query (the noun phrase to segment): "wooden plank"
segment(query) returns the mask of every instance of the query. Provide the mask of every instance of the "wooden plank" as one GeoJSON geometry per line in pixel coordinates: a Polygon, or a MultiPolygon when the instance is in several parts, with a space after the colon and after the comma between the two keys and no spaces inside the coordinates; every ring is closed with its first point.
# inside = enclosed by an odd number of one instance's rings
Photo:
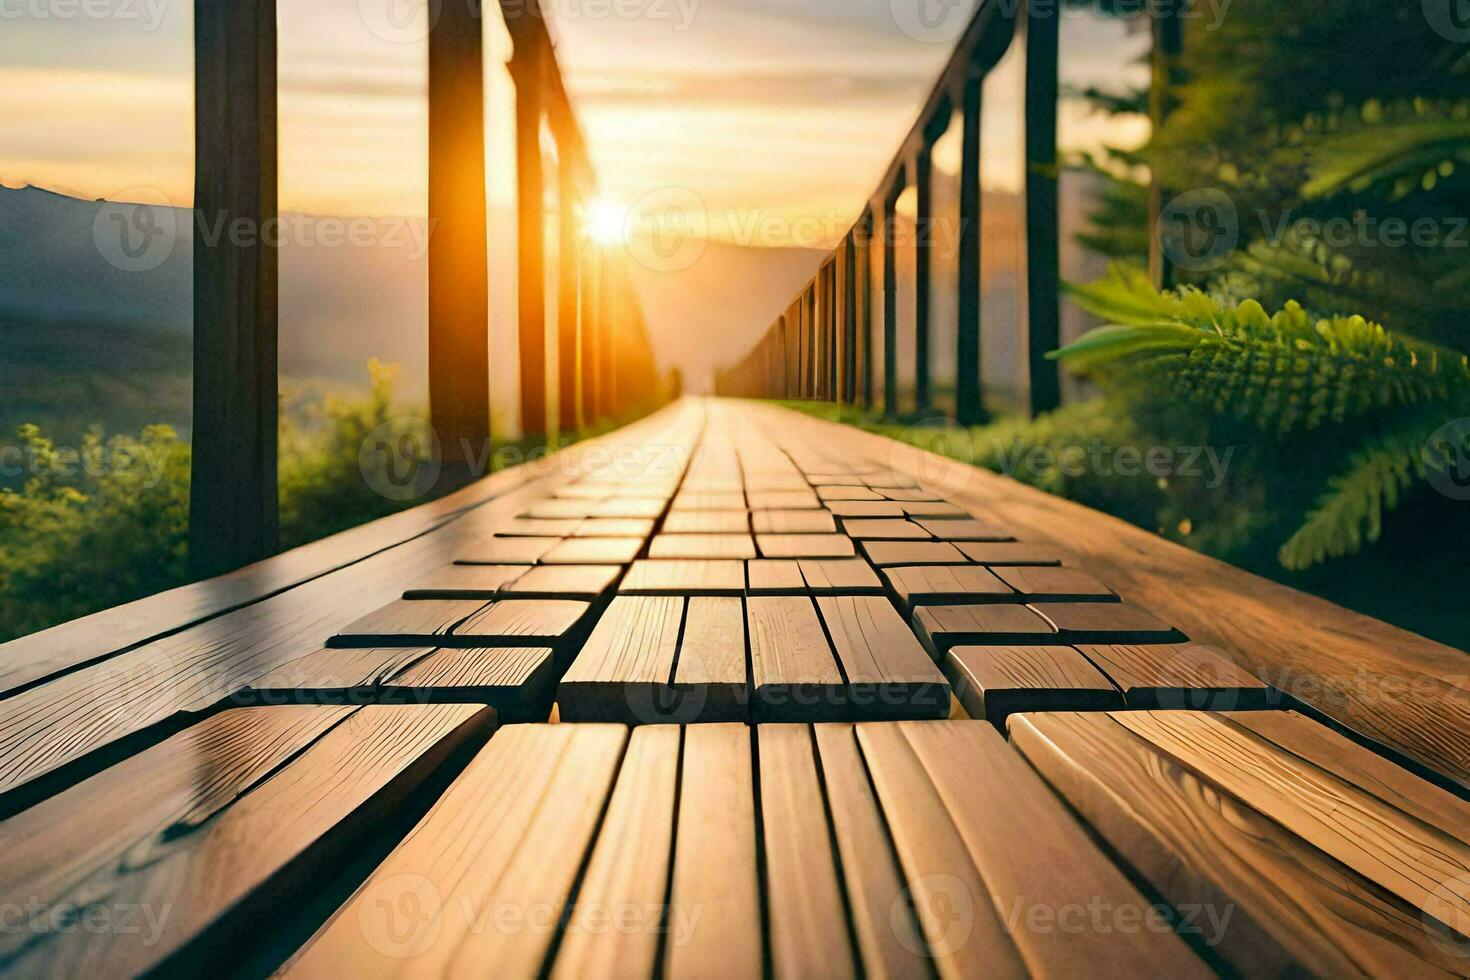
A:
{"type": "Polygon", "coordinates": [[[843,532],[856,540],[892,541],[915,540],[928,541],[935,537],[918,524],[901,519],[844,519],[843,532]]]}
{"type": "Polygon", "coordinates": [[[1154,645],[1117,645],[1084,645],[1080,650],[1123,691],[1128,707],[1227,711],[1279,707],[1283,697],[1256,678],[1242,670],[1216,650],[1196,644],[1154,645]]]}
{"type": "Polygon", "coordinates": [[[674,498],[671,509],[672,512],[692,511],[696,512],[713,511],[734,511],[743,512],[747,509],[744,492],[730,492],[682,492],[674,498]]]}
{"type": "Polygon", "coordinates": [[[456,558],[456,564],[473,565],[535,565],[549,552],[561,543],[560,539],[548,538],[493,538],[464,548],[456,558]]]}
{"type": "Polygon", "coordinates": [[[1061,561],[1053,550],[1041,545],[1021,542],[1004,542],[1000,543],[961,543],[957,545],[967,558],[976,563],[989,566],[1044,567],[1061,565],[1061,561]]]}
{"type": "Polygon", "coordinates": [[[916,522],[938,539],[955,542],[961,541],[982,542],[1006,542],[1014,540],[1014,535],[1005,529],[988,522],[970,519],[918,518],[916,522]]]}
{"type": "Polygon", "coordinates": [[[857,478],[853,478],[853,483],[849,485],[831,485],[817,486],[816,491],[821,501],[881,501],[886,499],[879,493],[864,486],[857,478]]]}
{"type": "Polygon", "coordinates": [[[673,714],[680,722],[740,722],[748,719],[750,700],[745,635],[745,612],[739,598],[697,597],[689,599],[673,684],[673,714]]]}
{"type": "Polygon", "coordinates": [[[345,862],[458,749],[488,737],[494,725],[493,711],[472,706],[416,706],[410,707],[241,709],[214,718],[5,822],[7,861],[2,891],[8,908],[77,909],[83,916],[80,927],[5,931],[7,975],[137,975],[156,970],[194,972],[174,956],[199,966],[234,963],[256,948],[259,918],[310,895],[322,876],[345,862]],[[89,928],[90,909],[137,917],[136,934],[124,928],[89,928]]]}
{"type": "Polygon", "coordinates": [[[750,648],[756,717],[765,721],[846,721],[846,686],[811,599],[804,597],[751,597],[746,601],[748,640],[750,648]]]}
{"type": "Polygon", "coordinates": [[[910,905],[908,889],[860,751],[853,725],[839,723],[814,725],[819,762],[857,945],[867,976],[909,977],[930,975],[924,942],[910,905]]]}
{"type": "Polygon", "coordinates": [[[621,565],[545,565],[533,569],[502,588],[500,597],[510,599],[538,598],[547,599],[594,600],[606,593],[623,573],[621,565]]]}
{"type": "Polygon", "coordinates": [[[741,561],[644,560],[635,562],[619,588],[619,595],[721,595],[740,596],[744,590],[744,567],[741,561]]]}
{"type": "Polygon", "coordinates": [[[546,720],[553,700],[558,670],[554,651],[549,648],[503,648],[441,649],[413,662],[381,683],[377,694],[383,702],[391,704],[438,703],[460,703],[489,705],[494,708],[502,724],[515,724],[546,720]]]}
{"type": "Polygon", "coordinates": [[[1091,601],[1119,601],[1116,593],[1094,577],[1080,570],[1057,567],[1019,567],[998,569],[994,574],[1028,601],[1082,602],[1091,601]]]}
{"type": "Polygon", "coordinates": [[[857,975],[857,965],[849,940],[839,872],[828,829],[828,811],[817,769],[811,730],[803,725],[763,725],[757,729],[759,758],[760,810],[764,831],[766,886],[772,975],[776,977],[844,977],[857,975]]]}
{"type": "Polygon", "coordinates": [[[664,497],[627,497],[620,496],[594,504],[588,517],[614,519],[658,519],[668,507],[669,500],[664,497]]]}
{"type": "Polygon", "coordinates": [[[948,683],[888,600],[882,597],[822,597],[815,600],[848,684],[849,713],[854,721],[946,718],[949,712],[951,691],[948,683]]]}
{"type": "Polygon", "coordinates": [[[853,595],[882,594],[883,589],[876,573],[865,560],[855,559],[801,559],[799,565],[807,586],[814,595],[853,595]]]}
{"type": "Polygon", "coordinates": [[[608,483],[586,480],[562,486],[555,491],[554,496],[563,499],[588,500],[603,500],[608,499],[616,495],[618,491],[616,487],[608,483]]]}
{"type": "Polygon", "coordinates": [[[1423,822],[1423,812],[1410,815],[1332,772],[1310,764],[1229,723],[1228,717],[1198,712],[1120,713],[1113,715],[1119,723],[1183,765],[1438,922],[1465,935],[1470,935],[1470,845],[1464,838],[1464,825],[1440,826],[1423,822]]]}
{"type": "Polygon", "coordinates": [[[521,515],[521,519],[548,520],[580,520],[593,516],[594,510],[602,501],[594,500],[558,498],[551,498],[537,502],[521,515]]]}
{"type": "Polygon", "coordinates": [[[899,503],[885,500],[879,501],[852,501],[828,500],[824,502],[826,509],[836,516],[844,518],[902,518],[905,513],[903,505],[899,503]]]}
{"type": "Polygon", "coordinates": [[[328,640],[327,646],[332,648],[355,647],[435,647],[459,625],[490,604],[479,600],[396,600],[346,626],[328,640]]]}
{"type": "Polygon", "coordinates": [[[849,558],[856,553],[851,539],[841,534],[784,535],[761,534],[756,539],[762,556],[767,558],[782,559],[849,558]]]}
{"type": "Polygon", "coordinates": [[[512,726],[499,732],[412,832],[282,974],[288,977],[380,976],[398,973],[408,961],[416,971],[446,975],[493,972],[500,976],[535,977],[542,968],[564,909],[598,826],[624,751],[628,730],[617,726],[587,725],[512,726]]]}
{"type": "Polygon", "coordinates": [[[557,519],[520,518],[513,520],[500,522],[495,525],[494,534],[496,538],[563,538],[575,534],[582,523],[581,519],[557,519]]]}
{"type": "Polygon", "coordinates": [[[857,725],[857,738],[908,885],[908,892],[932,966],[943,980],[991,976],[1024,977],[1030,976],[956,827],[942,798],[927,774],[924,766],[898,724],[857,725]]]}
{"type": "Polygon", "coordinates": [[[887,569],[883,573],[889,584],[890,592],[904,610],[911,613],[917,606],[935,604],[976,604],[986,602],[1007,602],[1016,598],[1011,588],[984,568],[976,566],[904,566],[887,569]]]}
{"type": "Polygon", "coordinates": [[[1118,710],[1124,707],[1123,696],[1109,679],[1073,648],[1061,646],[1001,647],[955,647],[943,659],[944,668],[963,707],[972,718],[986,720],[1005,733],[1007,720],[1015,713],[1042,711],[1118,710]]]}
{"type": "Polygon", "coordinates": [[[676,839],[669,900],[675,927],[699,909],[698,928],[684,929],[680,939],[667,944],[664,975],[671,980],[701,980],[712,977],[756,977],[762,974],[761,894],[759,880],[751,728],[733,725],[694,725],[686,730],[676,839]]]}
{"type": "Polygon", "coordinates": [[[582,521],[573,536],[580,538],[648,538],[653,534],[656,522],[651,519],[619,518],[606,518],[594,517],[582,521]]]}
{"type": "Polygon", "coordinates": [[[748,595],[800,595],[808,591],[799,563],[792,560],[753,560],[746,563],[748,582],[748,595]]]}
{"type": "Polygon", "coordinates": [[[863,552],[873,564],[882,567],[913,565],[969,564],[971,562],[951,543],[934,541],[864,541],[863,552]]]}
{"type": "Polygon", "coordinates": [[[1011,722],[1012,743],[1131,870],[1174,906],[1202,909],[1190,934],[1210,947],[1226,968],[1243,975],[1396,976],[1463,973],[1464,963],[1426,924],[1420,912],[1229,795],[1224,794],[1117,723],[1111,714],[1016,715],[1011,722]]]}
{"type": "Polygon", "coordinates": [[[666,518],[662,530],[663,534],[715,534],[746,533],[750,531],[749,516],[743,511],[680,511],[672,513],[666,518]]]}
{"type": "Polygon", "coordinates": [[[433,653],[431,648],[321,649],[294,659],[253,680],[247,689],[236,694],[233,701],[241,705],[336,704],[366,704],[376,700],[383,682],[433,653]]]}
{"type": "Polygon", "coordinates": [[[1094,975],[1103,976],[1208,977],[1214,975],[1168,927],[1166,916],[1141,894],[1096,846],[1029,767],[1013,753],[993,727],[973,722],[905,724],[899,727],[927,771],[986,886],[994,906],[1017,919],[1010,936],[1034,976],[1094,975]],[[1103,910],[1083,929],[1030,927],[1035,910],[1055,911],[1066,908],[1095,908],[1103,910]],[[1036,860],[1036,854],[1066,855],[1065,861],[1036,860]],[[1003,804],[990,787],[1004,786],[1003,804]]]}
{"type": "Polygon", "coordinates": [[[943,500],[940,496],[928,490],[916,487],[904,487],[888,488],[879,488],[879,492],[888,500],[908,503],[927,502],[935,502],[943,500]]]}
{"type": "Polygon", "coordinates": [[[753,516],[753,530],[759,534],[833,534],[838,531],[832,513],[821,510],[769,510],[756,512],[753,516]]]}
{"type": "Polygon", "coordinates": [[[912,616],[915,631],[936,660],[943,660],[942,654],[954,646],[1045,645],[1059,641],[1055,629],[1048,621],[1026,606],[1006,604],[952,605],[920,606],[912,616]]]}
{"type": "Polygon", "coordinates": [[[472,648],[502,646],[555,646],[572,635],[591,608],[590,603],[570,600],[504,600],[493,603],[454,628],[450,636],[441,640],[439,645],[460,648],[472,648]]]}
{"type": "Polygon", "coordinates": [[[528,566],[514,565],[450,565],[442,568],[403,593],[404,600],[476,600],[487,601],[495,598],[503,588],[529,572],[528,566]]]}
{"type": "Polygon", "coordinates": [[[541,557],[541,563],[567,565],[626,564],[632,563],[643,549],[643,540],[639,538],[588,538],[565,540],[541,557]]]}
{"type": "Polygon", "coordinates": [[[634,730],[571,913],[563,927],[563,937],[549,974],[555,980],[655,975],[673,840],[682,730],[675,726],[655,726],[634,730]]]}
{"type": "Polygon", "coordinates": [[[822,509],[822,503],[812,491],[808,490],[749,490],[747,494],[751,511],[772,510],[781,510],[822,509]]]}
{"type": "Polygon", "coordinates": [[[904,514],[912,519],[923,519],[968,520],[972,516],[969,511],[958,505],[951,502],[936,500],[932,501],[906,501],[901,503],[901,509],[904,514]]]}
{"type": "Polygon", "coordinates": [[[1065,643],[1120,643],[1163,644],[1184,642],[1187,638],[1183,634],[1151,614],[1135,606],[1122,603],[1048,603],[1036,602],[1030,607],[1052,624],[1065,643]]]}
{"type": "Polygon", "coordinates": [[[649,554],[651,558],[660,559],[714,560],[752,559],[756,557],[756,545],[749,534],[676,535],[671,534],[662,534],[655,537],[651,544],[649,554]]]}
{"type": "Polygon", "coordinates": [[[648,723],[657,719],[648,716],[659,705],[672,702],[671,684],[686,600],[676,597],[641,597],[619,596],[612,601],[558,687],[557,700],[563,721],[614,721],[626,724],[648,723]]]}

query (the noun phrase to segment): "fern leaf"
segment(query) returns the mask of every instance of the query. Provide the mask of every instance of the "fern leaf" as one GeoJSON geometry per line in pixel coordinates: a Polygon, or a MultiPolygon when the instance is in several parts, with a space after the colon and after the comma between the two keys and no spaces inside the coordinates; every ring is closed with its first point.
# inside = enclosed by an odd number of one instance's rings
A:
{"type": "Polygon", "coordinates": [[[1360,192],[1387,185],[1391,197],[1401,197],[1421,187],[1430,190],[1445,165],[1470,159],[1470,103],[1435,104],[1416,101],[1386,107],[1374,101],[1364,105],[1355,117],[1320,117],[1307,121],[1302,145],[1291,150],[1307,152],[1308,179],[1301,193],[1308,200],[1326,197],[1345,191],[1360,192]]]}

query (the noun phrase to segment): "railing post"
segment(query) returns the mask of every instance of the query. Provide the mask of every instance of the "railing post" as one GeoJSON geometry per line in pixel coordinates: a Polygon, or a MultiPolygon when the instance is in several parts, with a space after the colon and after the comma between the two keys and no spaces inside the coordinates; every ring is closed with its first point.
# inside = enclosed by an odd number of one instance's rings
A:
{"type": "Polygon", "coordinates": [[[544,83],[542,41],[537,33],[526,31],[516,36],[510,67],[516,90],[516,133],[517,155],[519,319],[521,424],[524,437],[544,436],[547,432],[546,363],[546,316],[544,234],[544,181],[540,130],[543,113],[542,94],[544,83]]]}
{"type": "Polygon", "coordinates": [[[558,321],[558,414],[559,428],[562,433],[577,433],[583,429],[583,397],[580,387],[584,326],[579,311],[579,289],[578,274],[581,245],[579,240],[576,210],[579,183],[572,161],[563,159],[559,171],[558,321]]]}
{"type": "Polygon", "coordinates": [[[896,200],[903,187],[892,188],[885,200],[883,207],[883,244],[884,266],[883,298],[884,302],[884,416],[889,419],[897,418],[898,411],[897,366],[897,288],[896,278],[897,266],[895,232],[896,200]]]}
{"type": "MultiPolygon", "coordinates": [[[[1173,82],[1183,50],[1183,34],[1177,0],[1160,0],[1151,17],[1153,48],[1151,59],[1152,75],[1150,90],[1150,115],[1154,133],[1159,133],[1174,107],[1173,82]]],[[[1170,192],[1155,175],[1150,184],[1149,197],[1150,272],[1156,286],[1162,290],[1176,286],[1174,265],[1165,252],[1159,226],[1160,217],[1170,192]]]]}
{"type": "Polygon", "coordinates": [[[1026,217],[1027,221],[1028,341],[1030,408],[1032,416],[1055,410],[1060,404],[1059,366],[1047,356],[1060,345],[1059,217],[1057,179],[1057,131],[1059,17],[1053,11],[1046,15],[1027,16],[1026,43],[1026,217]]]}
{"type": "Polygon", "coordinates": [[[828,340],[828,358],[827,399],[834,402],[840,401],[839,386],[839,342],[838,263],[834,260],[829,266],[826,284],[827,315],[825,324],[828,340]]]}
{"type": "Polygon", "coordinates": [[[257,231],[253,236],[225,236],[215,243],[196,233],[193,237],[193,439],[189,526],[189,556],[192,573],[204,579],[267,557],[278,550],[278,251],[263,230],[278,217],[276,0],[195,0],[195,210],[214,226],[244,221],[257,231]]]}
{"type": "Polygon", "coordinates": [[[874,368],[875,360],[873,340],[873,287],[872,276],[874,237],[876,232],[874,215],[871,206],[866,210],[861,226],[864,230],[864,242],[861,248],[861,285],[862,289],[861,316],[858,326],[861,336],[862,361],[861,392],[861,405],[866,410],[871,411],[874,405],[874,368]]]}
{"type": "Polygon", "coordinates": [[[458,487],[483,474],[470,472],[490,439],[489,406],[489,304],[486,183],[485,176],[483,24],[472,0],[454,0],[445,4],[429,35],[429,218],[433,232],[429,244],[429,329],[428,333],[430,417],[441,444],[444,465],[443,488],[458,487]]]}
{"type": "Polygon", "coordinates": [[[595,423],[600,415],[600,362],[601,334],[603,329],[601,308],[600,247],[590,242],[578,250],[581,274],[582,354],[582,395],[583,415],[585,423],[595,423]]]}
{"type": "Polygon", "coordinates": [[[930,302],[932,284],[932,241],[933,231],[932,162],[931,144],[926,142],[925,146],[916,154],[911,166],[917,191],[917,211],[915,223],[915,330],[916,412],[922,416],[927,415],[931,407],[930,302]]]}
{"type": "Polygon", "coordinates": [[[844,363],[842,400],[849,405],[855,402],[857,393],[857,350],[858,296],[857,285],[860,275],[857,265],[858,250],[855,243],[855,236],[850,234],[844,241],[843,248],[846,273],[843,284],[844,293],[843,318],[844,343],[843,348],[844,363]]]}
{"type": "Polygon", "coordinates": [[[980,271],[982,240],[981,215],[982,202],[980,180],[982,77],[966,77],[963,86],[963,132],[961,173],[957,345],[957,418],[961,425],[977,425],[983,420],[983,410],[980,323],[980,271]]]}

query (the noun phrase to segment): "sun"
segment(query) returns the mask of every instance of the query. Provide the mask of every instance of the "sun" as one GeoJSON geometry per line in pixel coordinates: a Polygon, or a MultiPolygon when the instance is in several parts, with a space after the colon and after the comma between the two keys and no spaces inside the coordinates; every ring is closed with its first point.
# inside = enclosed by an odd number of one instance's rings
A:
{"type": "Polygon", "coordinates": [[[626,224],[628,208],[609,199],[599,198],[590,202],[585,209],[582,217],[583,231],[584,235],[596,243],[607,246],[621,245],[626,243],[626,224]]]}

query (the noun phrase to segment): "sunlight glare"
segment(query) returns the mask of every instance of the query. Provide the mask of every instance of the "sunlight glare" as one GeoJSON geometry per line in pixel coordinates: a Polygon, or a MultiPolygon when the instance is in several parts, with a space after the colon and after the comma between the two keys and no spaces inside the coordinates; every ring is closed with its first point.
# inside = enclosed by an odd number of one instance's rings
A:
{"type": "Polygon", "coordinates": [[[584,234],[593,241],[606,246],[626,245],[626,232],[627,208],[608,199],[596,199],[589,204],[583,217],[584,234]]]}

